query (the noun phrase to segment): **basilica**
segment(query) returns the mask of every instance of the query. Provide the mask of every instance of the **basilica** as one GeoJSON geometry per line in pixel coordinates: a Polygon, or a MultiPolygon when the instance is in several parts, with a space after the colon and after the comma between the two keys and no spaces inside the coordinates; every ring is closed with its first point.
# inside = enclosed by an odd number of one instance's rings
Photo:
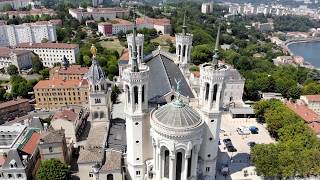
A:
{"type": "MultiPolygon", "coordinates": [[[[176,53],[174,54],[164,51],[160,47],[147,56],[143,55],[144,34],[137,34],[135,21],[133,33],[127,35],[129,61],[119,63],[119,82],[123,90],[123,101],[124,105],[126,140],[126,150],[123,154],[126,168],[125,172],[127,179],[136,180],[191,180],[202,179],[215,180],[221,117],[223,110],[231,104],[237,104],[242,102],[243,89],[245,80],[237,70],[219,60],[219,46],[220,26],[217,35],[215,48],[213,57],[208,62],[199,66],[200,71],[197,76],[189,71],[189,66],[191,62],[191,55],[193,35],[187,32],[187,28],[184,21],[182,32],[175,35],[176,41],[176,53]]],[[[102,112],[102,118],[108,118],[110,110],[101,111],[108,101],[105,98],[106,84],[102,69],[94,58],[88,78],[91,89],[90,102],[91,111],[100,111],[100,113],[93,113],[98,119],[102,112]]]]}

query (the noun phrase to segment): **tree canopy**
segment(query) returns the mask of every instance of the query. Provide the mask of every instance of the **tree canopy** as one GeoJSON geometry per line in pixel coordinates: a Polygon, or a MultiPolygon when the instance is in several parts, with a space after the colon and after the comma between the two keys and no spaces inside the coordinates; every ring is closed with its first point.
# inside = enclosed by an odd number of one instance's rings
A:
{"type": "Polygon", "coordinates": [[[36,177],[37,180],[57,180],[57,179],[61,180],[65,180],[69,179],[70,174],[70,170],[68,166],[65,164],[64,164],[57,159],[50,159],[48,160],[44,160],[41,164],[38,170],[36,177]]]}

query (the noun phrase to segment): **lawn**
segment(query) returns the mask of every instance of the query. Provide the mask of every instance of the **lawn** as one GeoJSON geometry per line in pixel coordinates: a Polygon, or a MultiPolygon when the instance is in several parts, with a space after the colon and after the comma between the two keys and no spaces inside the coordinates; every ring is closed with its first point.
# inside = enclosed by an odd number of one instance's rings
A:
{"type": "Polygon", "coordinates": [[[119,54],[120,56],[124,48],[120,43],[118,39],[114,39],[113,41],[105,41],[107,40],[100,41],[101,46],[105,48],[110,49],[116,50],[119,54]]]}

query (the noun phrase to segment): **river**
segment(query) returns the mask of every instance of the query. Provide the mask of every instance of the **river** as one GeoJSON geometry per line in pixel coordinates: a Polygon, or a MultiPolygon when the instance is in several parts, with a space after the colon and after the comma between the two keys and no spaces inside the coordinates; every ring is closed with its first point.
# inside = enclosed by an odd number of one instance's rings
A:
{"type": "Polygon", "coordinates": [[[311,42],[307,42],[295,43],[288,45],[288,47],[293,54],[298,56],[302,56],[303,57],[305,61],[310,63],[318,69],[320,68],[320,41],[315,41],[311,42]]]}

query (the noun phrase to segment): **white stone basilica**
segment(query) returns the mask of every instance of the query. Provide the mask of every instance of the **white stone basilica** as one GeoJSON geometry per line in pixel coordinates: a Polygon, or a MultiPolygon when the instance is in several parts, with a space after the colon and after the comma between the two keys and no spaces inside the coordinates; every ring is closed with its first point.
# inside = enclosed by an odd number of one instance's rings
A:
{"type": "Polygon", "coordinates": [[[202,179],[215,180],[219,136],[222,108],[228,103],[242,100],[244,80],[236,70],[229,66],[218,62],[218,43],[220,28],[218,33],[215,54],[211,63],[201,64],[200,69],[200,76],[198,82],[190,81],[189,65],[191,55],[193,35],[186,32],[186,27],[184,22],[183,32],[176,35],[176,54],[165,52],[160,48],[149,55],[143,57],[143,42],[144,36],[136,33],[136,24],[132,34],[127,35],[129,54],[129,63],[120,65],[119,69],[125,97],[126,131],[127,142],[126,161],[128,178],[134,180],[191,180],[202,179]],[[236,88],[240,92],[234,93],[236,88]]]}

